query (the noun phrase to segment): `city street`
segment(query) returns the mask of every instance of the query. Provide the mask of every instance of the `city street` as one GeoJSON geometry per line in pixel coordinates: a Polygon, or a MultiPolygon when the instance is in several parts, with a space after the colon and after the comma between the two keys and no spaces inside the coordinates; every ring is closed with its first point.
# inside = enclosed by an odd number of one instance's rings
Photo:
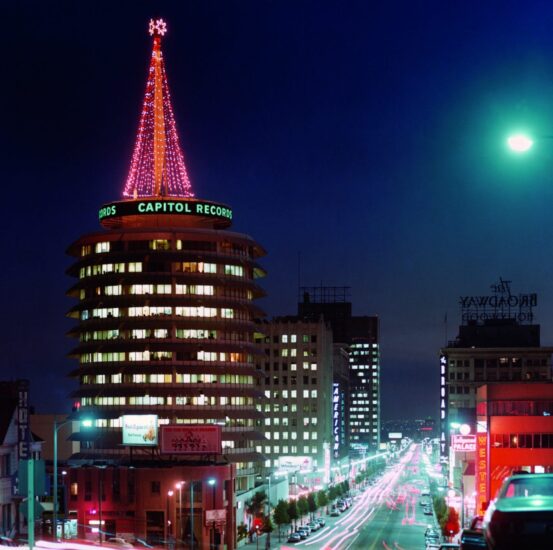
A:
{"type": "MultiPolygon", "coordinates": [[[[413,451],[409,451],[373,485],[365,489],[354,501],[354,505],[338,518],[328,517],[326,528],[312,534],[304,541],[293,546],[307,550],[381,549],[408,550],[424,548],[424,531],[434,520],[432,516],[425,516],[419,503],[421,490],[425,487],[426,482],[420,472],[420,446],[413,451]]],[[[284,549],[292,546],[284,544],[279,548],[284,549]]]]}

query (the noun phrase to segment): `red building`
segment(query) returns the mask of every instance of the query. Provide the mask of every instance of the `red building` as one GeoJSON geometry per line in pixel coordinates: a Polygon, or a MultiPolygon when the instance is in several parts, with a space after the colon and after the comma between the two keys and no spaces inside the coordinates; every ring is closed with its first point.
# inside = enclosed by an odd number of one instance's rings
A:
{"type": "Polygon", "coordinates": [[[195,549],[202,550],[224,543],[229,550],[236,547],[235,538],[236,528],[233,487],[235,480],[235,467],[231,465],[162,467],[158,464],[147,467],[109,466],[103,467],[97,465],[71,469],[68,482],[69,500],[68,507],[72,516],[77,515],[79,537],[98,541],[100,525],[103,539],[115,536],[128,540],[143,539],[152,544],[159,544],[174,539],[179,544],[190,545],[193,537],[195,549]],[[216,510],[217,521],[212,522],[212,510],[216,510]]]}
{"type": "Polygon", "coordinates": [[[553,383],[528,382],[487,384],[477,389],[477,425],[476,484],[477,498],[480,503],[485,503],[494,497],[503,480],[514,471],[522,470],[534,473],[553,473],[553,383]]]}

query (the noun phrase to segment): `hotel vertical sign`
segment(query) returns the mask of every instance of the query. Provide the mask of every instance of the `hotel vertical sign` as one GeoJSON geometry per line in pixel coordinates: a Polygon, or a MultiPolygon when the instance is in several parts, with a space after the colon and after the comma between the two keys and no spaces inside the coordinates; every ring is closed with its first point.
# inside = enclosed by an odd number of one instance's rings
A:
{"type": "Polygon", "coordinates": [[[448,367],[448,360],[447,356],[442,354],[440,357],[440,439],[439,443],[440,447],[440,464],[447,465],[449,461],[449,438],[448,415],[447,375],[448,367]]]}
{"type": "Polygon", "coordinates": [[[17,384],[17,442],[18,440],[17,454],[18,460],[28,460],[32,458],[31,445],[30,417],[29,414],[29,380],[19,380],[17,384]]]}

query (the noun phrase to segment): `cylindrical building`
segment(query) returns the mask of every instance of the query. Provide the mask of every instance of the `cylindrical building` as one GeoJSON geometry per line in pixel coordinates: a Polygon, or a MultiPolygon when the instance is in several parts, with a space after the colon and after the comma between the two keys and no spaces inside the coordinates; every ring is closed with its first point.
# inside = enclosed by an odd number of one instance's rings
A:
{"type": "Polygon", "coordinates": [[[232,211],[228,206],[194,198],[186,173],[174,121],[161,53],[161,28],[153,26],[154,48],[138,136],[123,200],[103,206],[98,213],[103,230],[83,236],[70,246],[67,253],[75,259],[67,273],[77,280],[67,294],[79,301],[68,313],[77,322],[69,334],[80,341],[71,353],[80,364],[71,374],[80,381],[73,398],[81,418],[93,417],[94,430],[81,430],[82,456],[106,459],[128,454],[121,440],[121,416],[135,414],[156,414],[160,424],[221,424],[224,456],[237,465],[238,491],[253,485],[254,463],[263,457],[255,452],[256,440],[264,438],[256,429],[261,415],[255,408],[262,395],[256,387],[255,354],[259,352],[254,342],[255,319],[264,315],[253,303],[264,293],[255,280],[265,273],[256,261],[266,252],[248,235],[231,232],[232,211]]]}

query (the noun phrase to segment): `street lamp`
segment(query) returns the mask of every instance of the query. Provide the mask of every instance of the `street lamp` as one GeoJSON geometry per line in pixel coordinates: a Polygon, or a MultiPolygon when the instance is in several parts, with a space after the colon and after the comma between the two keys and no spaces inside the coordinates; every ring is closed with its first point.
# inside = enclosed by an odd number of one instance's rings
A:
{"type": "Polygon", "coordinates": [[[173,496],[174,492],[173,490],[169,490],[167,493],[167,500],[166,511],[167,515],[166,520],[166,527],[167,531],[166,538],[166,544],[168,544],[172,532],[171,530],[170,509],[170,498],[173,496]]]}
{"type": "Polygon", "coordinates": [[[57,540],[57,522],[58,500],[58,431],[64,426],[73,421],[72,419],[67,419],[61,422],[58,422],[57,418],[54,418],[53,431],[53,536],[54,540],[57,540]]]}
{"type": "Polygon", "coordinates": [[[179,492],[179,512],[177,516],[177,520],[179,521],[180,530],[179,528],[179,536],[182,541],[183,541],[183,537],[182,516],[182,488],[185,483],[184,481],[183,481],[176,483],[175,487],[179,492]]]}
{"type": "MultiPolygon", "coordinates": [[[[212,488],[212,510],[215,510],[215,493],[216,479],[212,478],[209,478],[207,482],[212,488]]],[[[213,520],[212,525],[211,532],[212,544],[210,544],[210,548],[214,548],[215,546],[215,524],[213,520]]]]}
{"type": "Polygon", "coordinates": [[[190,481],[190,521],[191,525],[190,530],[190,549],[193,550],[194,544],[194,481],[190,481]]]}

